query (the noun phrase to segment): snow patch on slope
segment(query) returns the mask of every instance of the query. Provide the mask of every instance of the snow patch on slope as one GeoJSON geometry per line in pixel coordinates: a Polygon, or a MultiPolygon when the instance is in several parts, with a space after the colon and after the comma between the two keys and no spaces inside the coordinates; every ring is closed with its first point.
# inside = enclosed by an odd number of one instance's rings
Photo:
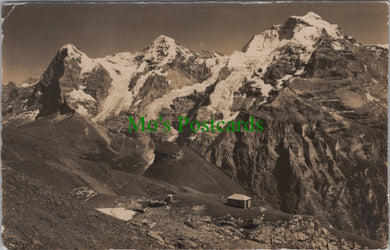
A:
{"type": "Polygon", "coordinates": [[[79,89],[74,89],[70,92],[67,95],[67,101],[70,106],[74,108],[76,112],[83,116],[91,116],[88,112],[88,107],[90,107],[97,102],[96,101],[91,95],[90,95],[84,92],[85,87],[87,86],[79,86],[79,89]]]}
{"type": "Polygon", "coordinates": [[[389,44],[376,44],[376,46],[386,49],[389,49],[389,44]]]}
{"type": "Polygon", "coordinates": [[[80,86],[80,87],[78,90],[74,89],[68,94],[68,98],[69,97],[71,101],[78,102],[95,102],[96,100],[90,95],[84,92],[85,86],[80,86]]]}
{"type": "Polygon", "coordinates": [[[368,102],[375,102],[373,101],[378,102],[381,101],[377,98],[373,97],[370,93],[367,93],[365,94],[368,102]]]}
{"type": "Polygon", "coordinates": [[[159,113],[164,107],[168,108],[170,104],[172,104],[175,98],[186,96],[190,95],[192,93],[196,90],[198,92],[204,92],[208,86],[212,85],[217,79],[219,71],[225,66],[227,58],[219,58],[224,62],[218,64],[214,64],[214,67],[211,68],[212,74],[208,79],[200,83],[198,83],[178,89],[175,89],[170,92],[162,97],[155,100],[153,102],[146,106],[144,111],[148,118],[149,119],[157,119],[159,113]]]}
{"type": "MultiPolygon", "coordinates": [[[[286,75],[280,79],[277,80],[277,86],[276,84],[277,89],[281,89],[283,87],[283,83],[284,83],[290,80],[291,78],[292,80],[293,75],[290,75],[288,74],[286,75]]],[[[300,74],[303,72],[300,72],[304,70],[302,69],[295,72],[297,73],[294,74],[300,74]]]]}
{"type": "Polygon", "coordinates": [[[96,208],[96,210],[103,213],[114,217],[121,220],[127,221],[131,220],[136,213],[136,212],[132,210],[128,210],[124,208],[118,207],[116,208],[96,208]]]}
{"type": "Polygon", "coordinates": [[[94,59],[97,61],[108,71],[112,81],[108,96],[103,100],[99,113],[91,120],[94,122],[103,121],[111,115],[118,115],[121,111],[126,110],[130,107],[134,96],[128,89],[129,82],[132,75],[137,68],[137,64],[134,58],[137,54],[125,52],[126,53],[120,53],[108,56],[104,58],[94,59]]]}

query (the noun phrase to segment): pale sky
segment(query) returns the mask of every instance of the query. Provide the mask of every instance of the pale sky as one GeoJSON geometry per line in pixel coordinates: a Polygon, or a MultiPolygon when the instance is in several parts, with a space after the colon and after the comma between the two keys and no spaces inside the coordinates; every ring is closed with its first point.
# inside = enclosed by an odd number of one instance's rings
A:
{"type": "Polygon", "coordinates": [[[164,34],[173,38],[180,44],[192,50],[209,50],[223,53],[228,55],[236,50],[240,50],[250,39],[253,35],[258,34],[276,24],[284,23],[290,15],[304,15],[309,11],[313,11],[329,22],[340,25],[344,32],[365,44],[381,44],[388,43],[388,7],[386,3],[361,2],[347,2],[317,3],[299,2],[301,3],[235,4],[228,3],[200,4],[187,3],[183,4],[139,4],[123,3],[119,4],[63,3],[31,3],[17,6],[9,14],[10,6],[3,6],[3,17],[7,15],[3,23],[3,82],[8,83],[9,81],[20,82],[32,76],[38,76],[42,74],[60,47],[67,43],[72,43],[92,58],[104,56],[115,52],[128,51],[140,51],[160,34],[164,34]]]}

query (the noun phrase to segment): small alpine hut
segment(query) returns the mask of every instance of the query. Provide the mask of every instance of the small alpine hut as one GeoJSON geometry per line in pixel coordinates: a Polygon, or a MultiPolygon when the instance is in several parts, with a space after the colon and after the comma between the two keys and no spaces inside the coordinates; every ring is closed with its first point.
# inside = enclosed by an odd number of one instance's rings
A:
{"type": "Polygon", "coordinates": [[[251,198],[245,195],[241,194],[234,194],[228,197],[227,198],[227,203],[228,205],[240,208],[244,208],[244,209],[252,207],[251,206],[251,198]]]}

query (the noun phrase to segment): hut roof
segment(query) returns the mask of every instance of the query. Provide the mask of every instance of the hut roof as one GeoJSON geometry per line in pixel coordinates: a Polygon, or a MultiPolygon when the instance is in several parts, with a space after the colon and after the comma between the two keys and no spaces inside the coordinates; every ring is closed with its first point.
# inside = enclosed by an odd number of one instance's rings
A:
{"type": "Polygon", "coordinates": [[[245,195],[241,194],[234,194],[228,197],[227,198],[227,199],[240,200],[244,201],[248,200],[252,200],[250,199],[252,198],[245,195]]]}

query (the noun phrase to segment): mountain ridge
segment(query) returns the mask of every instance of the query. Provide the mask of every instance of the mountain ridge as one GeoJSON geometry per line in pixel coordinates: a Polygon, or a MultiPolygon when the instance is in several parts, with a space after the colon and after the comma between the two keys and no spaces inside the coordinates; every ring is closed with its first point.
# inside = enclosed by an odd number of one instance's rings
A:
{"type": "MultiPolygon", "coordinates": [[[[69,71],[79,71],[80,76],[74,85],[76,92],[72,94],[73,98],[71,108],[83,115],[94,117],[93,121],[103,121],[112,113],[116,115],[132,106],[133,102],[142,86],[136,84],[130,93],[125,91],[125,82],[130,77],[133,82],[146,71],[154,71],[153,74],[165,76],[164,69],[166,64],[172,63],[176,56],[189,63],[201,64],[202,57],[210,70],[213,65],[212,58],[217,58],[224,61],[228,57],[212,52],[202,52],[207,55],[205,59],[201,52],[194,52],[178,44],[174,39],[164,35],[159,35],[140,52],[124,52],[116,53],[100,58],[90,58],[73,44],[67,43],[59,49],[58,53],[67,53],[67,60],[72,61],[69,66],[69,71]],[[103,93],[104,99],[111,92],[120,97],[122,104],[112,100],[103,100],[108,105],[99,105],[95,103],[103,101],[92,97],[84,91],[78,91],[78,87],[84,88],[82,82],[85,74],[89,74],[98,67],[108,71],[107,77],[118,81],[110,86],[106,83],[98,87],[103,93]],[[127,75],[118,79],[119,75],[127,75]],[[100,109],[100,114],[95,113],[100,109]],[[160,71],[154,70],[154,68],[160,69],[160,71]],[[75,100],[77,96],[80,100],[75,100]]],[[[279,40],[287,42],[293,38],[285,35],[285,33],[297,34],[297,39],[290,43],[304,44],[309,36],[316,40],[319,36],[319,32],[324,30],[334,38],[340,39],[341,34],[338,26],[329,24],[312,11],[301,17],[293,16],[288,19],[285,24],[273,26],[271,29],[253,37],[244,47],[248,47],[243,54],[235,52],[229,57],[227,67],[233,68],[242,66],[246,64],[242,60],[251,63],[250,55],[267,58],[281,56],[277,54],[266,54],[276,50],[280,47],[289,46],[282,43],[275,46],[272,37],[279,36],[279,40]],[[262,51],[263,55],[255,51],[262,51]],[[303,37],[298,37],[301,32],[303,37]],[[271,44],[266,46],[265,42],[271,44]],[[281,33],[278,35],[274,32],[281,33]]],[[[278,90],[269,85],[264,80],[255,78],[253,83],[254,87],[260,90],[263,95],[267,96],[269,91],[278,90]]],[[[308,61],[302,55],[310,56],[311,52],[310,45],[306,43],[305,48],[299,49],[299,53],[303,53],[297,60],[308,61]]],[[[262,61],[257,63],[263,68],[254,69],[263,71],[258,78],[262,78],[270,62],[262,61]]],[[[218,109],[221,103],[210,104],[212,109],[218,109]]],[[[243,75],[247,78],[253,78],[252,71],[243,75]]],[[[223,116],[230,116],[226,110],[222,110],[223,116]]],[[[215,98],[220,100],[228,98],[223,95],[215,98]]],[[[72,73],[71,80],[76,79],[76,74],[72,73]]],[[[342,46],[336,42],[333,46],[342,46]]],[[[229,106],[233,102],[230,96],[229,106]]],[[[143,81],[147,80],[148,76],[144,76],[143,81]]],[[[200,78],[200,83],[206,79],[200,78]]],[[[223,67],[218,67],[218,72],[223,67]]],[[[217,87],[223,87],[222,83],[217,87]]]]}

